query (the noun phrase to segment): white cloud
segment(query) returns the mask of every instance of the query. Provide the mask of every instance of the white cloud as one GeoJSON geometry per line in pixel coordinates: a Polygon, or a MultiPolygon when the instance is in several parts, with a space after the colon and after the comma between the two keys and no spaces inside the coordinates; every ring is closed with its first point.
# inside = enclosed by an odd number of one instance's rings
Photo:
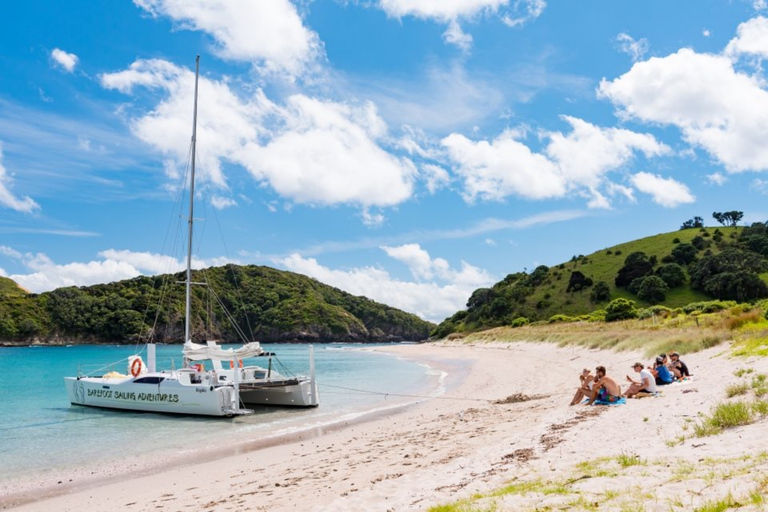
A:
{"type": "Polygon", "coordinates": [[[725,50],[726,55],[736,58],[740,55],[744,54],[749,55],[755,55],[764,58],[768,57],[768,17],[759,16],[740,24],[737,29],[737,36],[729,42],[725,50]]]}
{"type": "Polygon", "coordinates": [[[711,35],[711,31],[707,29],[703,29],[702,34],[705,37],[710,37],[711,35]]]}
{"type": "Polygon", "coordinates": [[[59,66],[69,73],[73,72],[75,68],[79,61],[78,56],[72,53],[68,53],[56,47],[51,53],[51,57],[55,62],[59,66]]]}
{"type": "Polygon", "coordinates": [[[233,199],[228,197],[224,197],[215,195],[210,198],[212,206],[218,210],[222,210],[229,207],[236,206],[237,202],[233,199]]]}
{"type": "Polygon", "coordinates": [[[636,40],[626,33],[620,33],[616,39],[620,44],[620,50],[625,53],[631,56],[633,61],[640,61],[649,49],[649,44],[647,39],[643,38],[636,40]]]}
{"type": "MultiPolygon", "coordinates": [[[[299,94],[289,97],[284,107],[272,103],[260,89],[245,99],[240,99],[225,82],[201,77],[198,128],[201,181],[227,188],[221,162],[226,161],[244,166],[257,180],[267,183],[280,195],[298,203],[323,205],[344,204],[386,207],[401,203],[412,195],[416,169],[410,159],[393,156],[380,145],[388,141],[386,124],[378,114],[373,104],[353,105],[323,101],[299,94]]],[[[144,142],[173,157],[179,166],[186,162],[189,145],[189,113],[192,105],[194,82],[193,73],[165,61],[140,59],[126,71],[102,75],[102,85],[129,93],[136,85],[164,89],[168,95],[153,111],[130,122],[133,132],[144,142]]]]}
{"type": "Polygon", "coordinates": [[[473,40],[472,36],[464,32],[456,20],[451,20],[448,27],[444,33],[443,38],[446,43],[455,45],[465,52],[469,51],[472,45],[473,40]]]}
{"type": "Polygon", "coordinates": [[[484,270],[462,262],[461,269],[453,269],[441,258],[432,259],[428,253],[415,244],[402,247],[381,247],[391,256],[406,263],[417,278],[416,282],[400,280],[391,276],[386,270],[376,267],[362,267],[340,270],[331,269],[320,264],[313,258],[305,258],[297,254],[293,254],[277,262],[289,270],[307,275],[327,284],[334,286],[356,295],[364,295],[372,299],[415,314],[429,320],[438,322],[464,308],[467,300],[473,291],[479,287],[488,286],[495,282],[495,278],[484,270]]]}
{"type": "Polygon", "coordinates": [[[653,136],[615,128],[601,128],[576,118],[562,116],[572,127],[571,133],[549,132],[541,134],[550,140],[543,153],[537,153],[518,140],[524,133],[520,131],[508,130],[492,141],[472,141],[462,135],[453,134],[443,139],[442,144],[448,153],[448,158],[455,166],[455,171],[464,181],[464,195],[467,200],[500,200],[512,194],[531,199],[564,198],[569,192],[584,193],[591,198],[590,207],[607,209],[610,205],[598,189],[608,183],[605,177],[608,172],[618,169],[630,162],[636,152],[642,152],[647,158],[669,154],[669,148],[656,140],[653,136]]]}
{"type": "Polygon", "coordinates": [[[567,183],[555,164],[546,157],[533,152],[524,144],[514,138],[519,134],[508,129],[492,141],[473,141],[462,135],[454,133],[443,139],[442,143],[455,167],[455,171],[464,181],[464,196],[466,200],[473,201],[477,199],[488,200],[500,200],[509,195],[517,195],[531,199],[540,199],[561,197],[565,194],[567,183]]]}
{"type": "Polygon", "coordinates": [[[713,184],[722,186],[727,180],[727,177],[722,174],[718,172],[716,172],[712,174],[707,176],[708,181],[713,184]]]}
{"type": "MultiPolygon", "coordinates": [[[[756,191],[762,194],[768,194],[768,180],[756,179],[751,182],[750,187],[751,189],[756,191]]],[[[764,222],[761,219],[760,222],[764,222]]]]}
{"type": "Polygon", "coordinates": [[[650,158],[669,154],[670,150],[667,146],[657,141],[652,135],[637,133],[629,130],[616,128],[601,128],[582,120],[568,116],[561,117],[572,126],[572,131],[566,135],[560,132],[548,132],[550,142],[545,151],[548,156],[557,163],[562,173],[571,184],[593,187],[597,187],[605,173],[619,168],[631,161],[636,151],[650,158]]]}
{"type": "Polygon", "coordinates": [[[459,25],[459,20],[471,20],[481,16],[498,15],[503,23],[511,27],[518,27],[539,17],[543,12],[546,6],[545,0],[449,0],[445,1],[433,0],[379,0],[378,5],[387,15],[398,19],[407,16],[411,16],[421,19],[429,19],[449,25],[442,38],[448,43],[456,45],[464,51],[468,51],[472,42],[472,36],[465,33],[459,25]]]}
{"type": "Polygon", "coordinates": [[[357,204],[363,206],[395,206],[412,196],[416,169],[410,159],[393,156],[376,143],[386,135],[386,126],[371,103],[358,107],[338,103],[326,102],[296,94],[290,98],[283,112],[284,128],[265,145],[260,147],[256,142],[249,142],[235,155],[235,159],[247,167],[257,179],[266,179],[279,194],[300,203],[328,205],[333,204],[357,204]]]}
{"type": "Polygon", "coordinates": [[[424,164],[421,169],[421,173],[425,180],[428,191],[432,194],[449,185],[451,181],[451,178],[448,172],[440,166],[429,164],[424,164]]]}
{"type": "Polygon", "coordinates": [[[761,86],[759,79],[736,71],[731,60],[724,56],[697,53],[690,49],[681,49],[676,53],[663,58],[654,58],[634,64],[630,71],[613,81],[603,80],[598,88],[599,95],[612,101],[619,109],[622,116],[646,122],[677,126],[690,144],[703,148],[724,165],[729,172],[768,169],[768,122],[768,93],[761,86]]]}
{"type": "Polygon", "coordinates": [[[378,227],[382,225],[386,219],[382,214],[378,213],[375,214],[370,212],[369,208],[363,208],[361,215],[363,220],[363,224],[369,227],[378,227]]]}
{"type": "Polygon", "coordinates": [[[682,204],[694,203],[695,198],[685,185],[671,178],[664,178],[660,176],[645,172],[641,172],[631,176],[631,181],[637,189],[652,196],[654,202],[668,208],[673,208],[682,204]]]}
{"type": "Polygon", "coordinates": [[[401,18],[407,16],[412,16],[423,19],[432,19],[446,23],[459,18],[471,18],[483,13],[497,13],[500,8],[509,4],[511,0],[452,0],[446,1],[424,0],[379,0],[379,7],[392,17],[401,18]]]}
{"type": "Polygon", "coordinates": [[[27,196],[20,198],[13,194],[10,189],[12,185],[12,178],[8,174],[2,162],[2,144],[0,144],[0,205],[20,212],[29,213],[41,208],[36,202],[27,196]]]}
{"type": "MultiPolygon", "coordinates": [[[[7,276],[35,294],[66,286],[85,286],[128,279],[141,275],[151,275],[178,272],[186,268],[186,262],[167,256],[143,252],[108,250],[99,253],[100,259],[84,263],[78,262],[63,264],[57,264],[46,255],[41,253],[21,253],[9,247],[0,246],[0,253],[16,260],[27,268],[30,272],[26,274],[16,274],[7,276]]],[[[225,258],[219,258],[208,260],[193,259],[192,266],[197,269],[234,262],[225,258]]]]}
{"type": "Polygon", "coordinates": [[[321,48],[317,34],[306,28],[295,6],[288,0],[253,1],[249,0],[134,0],[135,4],[156,16],[166,16],[178,22],[180,28],[204,31],[215,39],[219,55],[225,58],[263,64],[266,71],[285,71],[292,75],[297,75],[317,56],[321,48]]]}
{"type": "Polygon", "coordinates": [[[496,246],[497,244],[495,240],[491,238],[486,238],[484,242],[489,246],[496,246]]]}
{"type": "Polygon", "coordinates": [[[534,20],[542,14],[547,5],[545,0],[517,0],[514,5],[514,9],[513,13],[507,14],[501,19],[507,25],[511,27],[517,27],[534,20]]]}

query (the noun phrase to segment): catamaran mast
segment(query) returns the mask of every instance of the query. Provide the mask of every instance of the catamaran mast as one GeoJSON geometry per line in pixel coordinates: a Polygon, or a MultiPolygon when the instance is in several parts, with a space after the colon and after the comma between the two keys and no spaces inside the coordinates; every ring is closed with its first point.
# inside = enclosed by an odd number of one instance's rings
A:
{"type": "Polygon", "coordinates": [[[193,127],[191,145],[191,165],[189,199],[188,238],[188,243],[186,273],[185,318],[185,343],[191,341],[190,326],[191,304],[191,287],[192,283],[191,276],[192,247],[193,239],[193,228],[195,175],[196,141],[197,107],[198,91],[199,65],[200,55],[196,55],[196,62],[194,100],[193,127]]]}

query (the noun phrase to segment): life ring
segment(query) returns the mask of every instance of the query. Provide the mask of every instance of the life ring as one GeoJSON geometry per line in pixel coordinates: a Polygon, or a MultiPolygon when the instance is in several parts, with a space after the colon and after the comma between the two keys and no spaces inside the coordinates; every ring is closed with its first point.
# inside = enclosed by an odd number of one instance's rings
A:
{"type": "Polygon", "coordinates": [[[134,377],[138,376],[141,372],[142,368],[142,363],[141,359],[137,358],[135,359],[134,359],[131,365],[131,373],[133,377],[134,377]]]}
{"type": "MultiPolygon", "coordinates": [[[[234,360],[230,360],[230,369],[234,369],[234,360]]],[[[243,368],[243,363],[241,359],[237,361],[239,362],[239,368],[243,368]]]]}

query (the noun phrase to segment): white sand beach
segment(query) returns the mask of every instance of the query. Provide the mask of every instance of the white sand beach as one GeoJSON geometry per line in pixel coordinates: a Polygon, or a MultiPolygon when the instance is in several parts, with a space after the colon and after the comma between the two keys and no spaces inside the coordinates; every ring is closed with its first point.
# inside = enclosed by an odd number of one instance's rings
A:
{"type": "Polygon", "coordinates": [[[664,387],[661,397],[628,400],[626,406],[568,406],[582,368],[603,365],[623,386],[635,360],[651,362],[639,355],[533,343],[500,343],[470,346],[443,344],[407,345],[383,348],[448,371],[446,395],[399,410],[266,447],[234,447],[219,458],[177,464],[158,472],[143,475],[140,467],[126,475],[75,475],[72,482],[31,482],[1,491],[0,505],[4,510],[41,511],[124,510],[128,511],[187,510],[300,510],[403,511],[427,509],[512,485],[506,492],[475,501],[480,510],[537,510],[648,510],[693,510],[705,503],[729,496],[745,510],[761,510],[760,500],[753,495],[768,486],[768,442],[765,437],[766,420],[708,437],[679,440],[691,434],[691,426],[717,402],[725,400],[725,386],[768,371],[768,359],[729,359],[727,344],[683,357],[694,375],[693,381],[664,387]],[[527,401],[503,400],[515,394],[527,395],[527,401]],[[753,371],[742,378],[733,373],[739,367],[753,371]]]}

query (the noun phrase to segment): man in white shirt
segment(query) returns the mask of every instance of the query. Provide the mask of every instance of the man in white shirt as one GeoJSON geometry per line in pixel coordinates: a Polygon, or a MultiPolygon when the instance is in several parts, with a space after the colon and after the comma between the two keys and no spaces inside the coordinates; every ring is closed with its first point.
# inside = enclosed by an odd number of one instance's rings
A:
{"type": "Polygon", "coordinates": [[[625,396],[628,398],[635,396],[638,392],[653,393],[657,391],[655,380],[653,375],[649,370],[645,368],[643,364],[638,362],[633,365],[634,371],[640,373],[640,382],[635,381],[627,374],[627,380],[631,383],[625,392],[625,396]]]}

